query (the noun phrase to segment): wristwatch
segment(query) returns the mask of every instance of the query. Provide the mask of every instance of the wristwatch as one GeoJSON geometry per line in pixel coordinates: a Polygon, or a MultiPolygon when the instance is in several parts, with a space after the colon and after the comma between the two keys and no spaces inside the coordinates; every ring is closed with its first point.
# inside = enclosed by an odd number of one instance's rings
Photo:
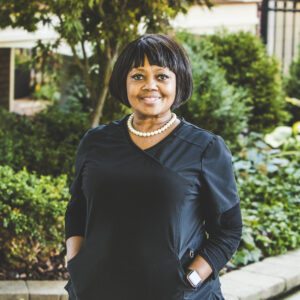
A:
{"type": "Polygon", "coordinates": [[[188,281],[194,289],[195,288],[196,288],[200,286],[202,282],[202,280],[197,271],[193,270],[189,270],[187,274],[186,273],[186,277],[188,281]]]}

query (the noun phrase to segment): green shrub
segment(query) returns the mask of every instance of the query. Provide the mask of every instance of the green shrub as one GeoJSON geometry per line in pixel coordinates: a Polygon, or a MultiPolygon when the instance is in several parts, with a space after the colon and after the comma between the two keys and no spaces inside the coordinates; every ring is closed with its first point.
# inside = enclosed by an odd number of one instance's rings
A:
{"type": "MultiPolygon", "coordinates": [[[[82,75],[77,74],[79,75],[75,75],[69,80],[62,98],[62,108],[68,110],[71,105],[75,107],[79,110],[85,112],[90,113],[93,109],[91,105],[90,95],[83,80],[82,75]]],[[[103,109],[100,123],[103,124],[108,123],[111,121],[119,119],[128,114],[132,112],[130,108],[122,104],[108,93],[105,101],[103,109]]],[[[79,71],[75,68],[72,68],[75,74],[79,71]]]]}
{"type": "Polygon", "coordinates": [[[25,116],[21,116],[14,113],[9,113],[3,109],[0,110],[0,165],[10,165],[15,171],[20,170],[25,166],[29,172],[36,171],[38,174],[58,176],[61,174],[67,174],[69,179],[73,176],[74,172],[73,168],[75,155],[80,139],[89,127],[87,114],[76,110],[62,111],[57,104],[49,105],[45,110],[37,114],[32,118],[25,116]]]}
{"type": "Polygon", "coordinates": [[[282,84],[280,77],[280,71],[278,61],[267,54],[265,47],[259,38],[248,32],[228,33],[224,31],[212,35],[196,37],[196,42],[192,42],[192,48],[193,52],[204,57],[205,60],[216,60],[219,67],[225,71],[225,76],[228,83],[238,88],[244,88],[250,100],[249,104],[252,108],[252,115],[249,119],[248,124],[250,131],[266,133],[271,130],[276,126],[287,121],[290,115],[284,110],[286,104],[282,84]]]}
{"type": "MultiPolygon", "coordinates": [[[[285,89],[288,96],[292,98],[296,98],[300,100],[300,45],[299,43],[298,52],[298,58],[294,60],[293,61],[290,66],[289,71],[289,75],[286,77],[285,82],[285,89]]],[[[289,103],[288,102],[287,107],[292,116],[292,118],[290,121],[290,125],[295,122],[300,121],[300,108],[299,104],[298,106],[289,103]]]]}
{"type": "Polygon", "coordinates": [[[289,116],[285,110],[285,97],[282,84],[280,77],[280,73],[279,64],[275,57],[268,55],[265,46],[259,38],[249,32],[227,33],[226,31],[206,37],[213,45],[213,57],[217,59],[220,67],[226,70],[226,78],[228,82],[238,87],[242,86],[246,89],[253,106],[252,116],[249,121],[249,129],[252,131],[265,133],[271,130],[276,126],[288,121],[289,116]]]}
{"type": "Polygon", "coordinates": [[[45,84],[41,86],[36,86],[34,91],[31,96],[34,99],[41,100],[49,100],[51,101],[59,98],[59,92],[56,86],[55,86],[51,84],[45,84]]]}
{"type": "MultiPolygon", "coordinates": [[[[62,174],[68,174],[68,182],[70,185],[74,172],[74,162],[75,156],[80,140],[85,132],[89,129],[89,121],[88,112],[82,112],[83,104],[76,98],[76,94],[85,97],[81,89],[77,89],[73,96],[69,96],[68,100],[61,105],[56,101],[45,109],[38,113],[33,117],[11,113],[4,109],[0,108],[0,165],[10,165],[15,171],[22,170],[25,166],[29,172],[35,171],[41,175],[47,175],[58,176],[62,174]]],[[[122,116],[120,110],[114,112],[102,119],[102,124],[110,121],[109,117],[116,118],[121,118],[127,111],[122,109],[122,116]]],[[[108,104],[111,106],[119,104],[108,104]]]]}
{"type": "MultiPolygon", "coordinates": [[[[262,140],[257,140],[251,148],[246,148],[241,152],[239,157],[234,157],[234,165],[237,176],[237,184],[241,201],[242,214],[244,225],[242,239],[238,250],[234,256],[232,261],[236,264],[247,264],[267,256],[276,255],[300,246],[300,237],[298,233],[300,225],[300,188],[299,184],[300,178],[300,171],[299,152],[289,150],[294,148],[291,144],[290,138],[280,149],[270,149],[262,140]]],[[[295,137],[294,141],[295,147],[299,142],[295,137]]]]}
{"type": "Polygon", "coordinates": [[[226,82],[225,76],[225,72],[219,68],[216,60],[208,60],[204,58],[205,54],[209,49],[203,48],[203,51],[200,51],[198,43],[193,36],[180,34],[178,38],[185,48],[190,58],[192,67],[194,88],[192,97],[183,105],[176,110],[184,116],[186,120],[198,126],[211,131],[222,136],[231,148],[236,144],[238,135],[247,125],[248,118],[250,113],[250,108],[246,106],[249,101],[244,90],[240,88],[235,88],[226,82]]]}
{"type": "Polygon", "coordinates": [[[114,98],[109,94],[108,93],[103,109],[103,114],[101,118],[101,124],[104,124],[110,122],[110,121],[119,119],[123,117],[128,114],[132,113],[132,109],[124,105],[119,101],[114,98]]]}
{"type": "Polygon", "coordinates": [[[81,75],[77,74],[79,72],[76,67],[74,71],[73,64],[71,69],[75,74],[68,74],[68,79],[64,87],[61,97],[61,101],[60,106],[64,111],[68,111],[71,109],[88,113],[92,111],[90,100],[90,94],[87,89],[83,79],[81,75]]]}
{"type": "Polygon", "coordinates": [[[66,175],[62,175],[56,178],[49,176],[39,176],[27,172],[26,168],[18,172],[14,172],[12,168],[8,166],[0,166],[0,208],[1,212],[0,223],[0,262],[12,264],[17,267],[32,264],[37,261],[37,257],[41,258],[45,258],[49,257],[51,253],[57,250],[63,250],[64,236],[64,215],[67,203],[70,197],[66,183],[66,175]]]}

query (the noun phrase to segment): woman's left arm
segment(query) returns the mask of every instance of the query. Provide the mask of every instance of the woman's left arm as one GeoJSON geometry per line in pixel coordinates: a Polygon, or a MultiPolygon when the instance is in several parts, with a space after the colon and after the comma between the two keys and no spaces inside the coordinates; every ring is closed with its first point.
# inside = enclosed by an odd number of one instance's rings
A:
{"type": "Polygon", "coordinates": [[[221,223],[213,225],[213,222],[207,222],[206,230],[209,235],[209,237],[192,263],[189,268],[197,271],[202,280],[206,280],[211,274],[215,279],[219,272],[230,259],[238,247],[241,238],[242,230],[242,222],[239,204],[223,214],[221,218],[222,219],[221,223]]]}
{"type": "Polygon", "coordinates": [[[205,227],[208,237],[204,243],[198,254],[189,267],[197,271],[203,280],[207,279],[210,275],[214,278],[218,277],[219,272],[231,258],[238,246],[241,238],[242,230],[242,220],[239,199],[232,164],[232,156],[230,151],[225,144],[223,139],[219,136],[214,136],[203,153],[202,158],[202,174],[206,189],[204,201],[205,203],[205,227]]]}

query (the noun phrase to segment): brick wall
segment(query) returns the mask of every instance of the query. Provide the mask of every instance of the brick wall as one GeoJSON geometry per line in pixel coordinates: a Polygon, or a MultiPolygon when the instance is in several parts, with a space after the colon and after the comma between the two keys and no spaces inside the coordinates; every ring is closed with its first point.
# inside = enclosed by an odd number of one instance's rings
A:
{"type": "Polygon", "coordinates": [[[10,78],[9,74],[10,66],[10,49],[8,48],[0,48],[0,106],[5,108],[9,110],[9,82],[10,78]]]}

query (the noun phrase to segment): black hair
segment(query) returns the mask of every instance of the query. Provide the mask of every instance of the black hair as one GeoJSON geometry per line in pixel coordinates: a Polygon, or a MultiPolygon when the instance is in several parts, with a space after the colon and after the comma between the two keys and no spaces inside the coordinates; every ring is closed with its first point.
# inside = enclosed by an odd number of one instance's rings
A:
{"type": "Polygon", "coordinates": [[[181,45],[169,36],[162,34],[145,34],[128,44],[119,56],[114,66],[109,83],[109,90],[112,95],[128,107],[130,107],[127,95],[126,82],[127,76],[130,70],[134,67],[144,66],[144,61],[146,55],[150,65],[157,65],[163,67],[168,67],[172,72],[176,74],[176,94],[175,99],[171,107],[171,110],[178,107],[192,95],[193,87],[192,74],[188,56],[181,45]]]}

